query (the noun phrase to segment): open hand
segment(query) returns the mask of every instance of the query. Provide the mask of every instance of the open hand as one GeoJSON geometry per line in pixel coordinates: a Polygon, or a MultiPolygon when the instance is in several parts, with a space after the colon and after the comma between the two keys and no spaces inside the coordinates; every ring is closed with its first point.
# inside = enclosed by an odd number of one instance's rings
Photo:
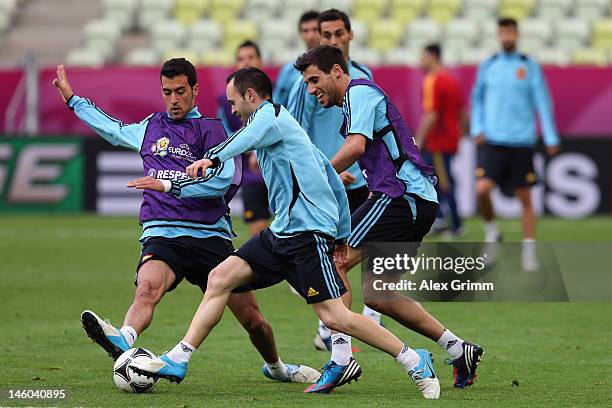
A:
{"type": "Polygon", "coordinates": [[[335,247],[333,257],[336,264],[342,265],[346,263],[348,258],[348,245],[346,244],[337,244],[335,247]]]}
{"type": "Polygon", "coordinates": [[[144,190],[144,189],[156,191],[160,192],[164,192],[165,190],[164,186],[161,180],[147,176],[147,177],[138,178],[138,179],[131,181],[127,184],[127,187],[139,189],[144,190]]]}
{"type": "Polygon", "coordinates": [[[65,103],[73,96],[73,92],[67,77],[66,71],[64,65],[58,65],[56,73],[57,77],[51,82],[58,90],[62,98],[65,103]]]}

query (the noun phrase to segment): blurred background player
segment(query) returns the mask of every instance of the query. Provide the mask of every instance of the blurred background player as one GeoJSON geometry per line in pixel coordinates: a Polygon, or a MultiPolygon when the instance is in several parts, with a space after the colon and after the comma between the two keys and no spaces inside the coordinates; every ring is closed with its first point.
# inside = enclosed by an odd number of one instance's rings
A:
{"type": "MultiPolygon", "coordinates": [[[[257,164],[257,160],[253,151],[243,155],[243,180],[241,189],[244,208],[244,220],[248,224],[251,235],[255,235],[267,228],[271,216],[267,196],[267,188],[257,164]]],[[[236,51],[236,68],[239,69],[249,67],[255,67],[261,69],[263,65],[260,49],[257,44],[252,41],[248,40],[240,44],[236,51]]],[[[228,134],[231,135],[242,127],[240,119],[232,113],[231,107],[227,101],[225,93],[217,97],[218,105],[217,117],[221,119],[228,134]]]]}
{"type": "Polygon", "coordinates": [[[442,66],[441,53],[441,47],[437,44],[426,45],[422,51],[420,64],[426,75],[423,82],[423,99],[422,107],[424,113],[415,136],[417,145],[424,150],[423,156],[427,163],[434,167],[438,178],[436,188],[440,205],[437,218],[432,229],[443,233],[444,238],[452,239],[462,234],[462,222],[457,209],[454,180],[451,168],[453,158],[457,151],[460,137],[467,128],[467,116],[465,110],[460,86],[457,80],[442,66]],[[447,228],[446,215],[450,215],[450,228],[447,228]]]}
{"type": "MultiPolygon", "coordinates": [[[[498,21],[498,36],[503,50],[480,64],[472,92],[471,135],[479,146],[476,189],[479,210],[485,224],[485,242],[493,243],[501,240],[501,234],[496,223],[490,195],[492,189],[498,184],[507,195],[515,195],[520,201],[522,208],[523,245],[521,261],[525,272],[540,269],[536,254],[535,237],[536,220],[530,194],[531,187],[537,180],[533,164],[534,149],[536,142],[536,110],[539,116],[547,154],[552,156],[559,151],[559,138],[554,122],[552,104],[544,75],[538,63],[532,58],[517,51],[518,27],[516,20],[509,18],[503,18],[498,21]]],[[[494,245],[489,245],[487,250],[488,262],[493,262],[495,257],[494,245]]]]}
{"type": "MultiPolygon", "coordinates": [[[[308,94],[307,85],[300,76],[296,81],[291,91],[288,104],[288,110],[306,131],[312,142],[330,159],[337,153],[344,141],[340,133],[343,119],[342,108],[335,106],[325,110],[318,102],[316,96],[308,94]]],[[[318,25],[321,37],[320,44],[333,46],[341,50],[349,68],[352,77],[372,79],[371,71],[366,67],[351,60],[349,55],[350,43],[354,36],[348,14],[336,9],[331,9],[322,12],[319,16],[318,25]]],[[[340,175],[345,186],[351,214],[368,198],[368,191],[365,180],[356,162],[340,175]]],[[[319,321],[319,327],[314,340],[315,347],[320,350],[331,350],[331,332],[319,321]]],[[[380,314],[364,305],[363,314],[380,323],[380,314]]],[[[343,277],[345,284],[349,287],[348,281],[343,277]]]]}
{"type": "MultiPolygon", "coordinates": [[[[146,177],[130,183],[129,187],[146,188],[140,212],[140,222],[143,226],[142,249],[136,272],[136,289],[133,302],[126,314],[121,328],[117,329],[88,309],[82,313],[81,318],[86,334],[109,353],[115,360],[125,351],[131,348],[138,337],[151,324],[155,307],[166,293],[175,289],[183,278],[205,291],[209,272],[233,252],[232,237],[227,205],[239,183],[239,176],[236,180],[234,162],[228,162],[226,166],[208,174],[198,182],[192,182],[184,172],[185,167],[201,157],[207,149],[228,139],[219,121],[202,117],[194,103],[199,91],[195,68],[189,61],[181,58],[167,61],[161,69],[160,77],[162,94],[167,111],[152,114],[139,123],[126,125],[103,112],[88,99],[77,96],[73,92],[63,65],[57,67],[57,77],[53,82],[65,103],[87,125],[111,144],[140,152],[146,177]]],[[[269,378],[281,381],[314,382],[318,377],[316,370],[303,366],[284,364],[278,356],[271,327],[261,314],[251,287],[243,286],[230,296],[229,307],[248,333],[252,342],[265,361],[263,372],[269,378]]]]}
{"type": "MultiPolygon", "coordinates": [[[[273,101],[282,105],[287,106],[290,92],[294,84],[302,76],[294,67],[295,60],[287,63],[281,67],[273,91],[273,101]]],[[[319,11],[306,11],[300,18],[298,25],[298,29],[299,35],[307,50],[308,50],[320,44],[320,37],[318,19],[319,15],[319,11]]]]}

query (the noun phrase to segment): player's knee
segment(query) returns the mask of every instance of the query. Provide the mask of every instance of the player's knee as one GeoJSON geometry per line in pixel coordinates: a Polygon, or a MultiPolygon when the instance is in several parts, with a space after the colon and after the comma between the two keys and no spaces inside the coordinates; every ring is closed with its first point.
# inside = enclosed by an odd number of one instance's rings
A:
{"type": "Polygon", "coordinates": [[[383,302],[375,301],[365,301],[364,304],[371,309],[372,309],[378,312],[382,312],[383,308],[383,302]]]}
{"type": "Polygon", "coordinates": [[[207,287],[206,291],[210,293],[220,293],[226,291],[228,282],[227,281],[226,273],[225,275],[220,269],[221,268],[215,267],[210,273],[208,277],[207,287]]]}
{"type": "Polygon", "coordinates": [[[491,183],[485,180],[478,180],[476,184],[476,192],[477,196],[482,197],[487,197],[490,193],[493,187],[491,183]]]}
{"type": "Polygon", "coordinates": [[[158,284],[149,280],[144,279],[138,281],[135,298],[135,302],[139,303],[143,303],[156,304],[160,301],[164,293],[164,289],[163,284],[158,284]]]}
{"type": "Polygon", "coordinates": [[[344,313],[340,313],[327,311],[320,314],[319,317],[325,326],[331,330],[347,333],[350,320],[344,313]]]}

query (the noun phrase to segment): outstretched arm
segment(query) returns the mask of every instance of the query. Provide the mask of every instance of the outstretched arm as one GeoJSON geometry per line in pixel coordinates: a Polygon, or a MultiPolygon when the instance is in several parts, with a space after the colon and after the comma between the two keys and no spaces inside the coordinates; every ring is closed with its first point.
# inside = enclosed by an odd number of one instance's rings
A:
{"type": "Polygon", "coordinates": [[[331,164],[338,173],[342,173],[346,170],[362,156],[365,151],[366,143],[366,137],[361,134],[349,134],[340,149],[332,159],[331,164]]]}
{"type": "Polygon", "coordinates": [[[65,68],[62,64],[57,67],[57,76],[52,82],[57,89],[63,101],[75,112],[76,116],[99,135],[115,146],[119,146],[135,150],[139,150],[141,146],[148,121],[150,116],[139,123],[127,125],[104,112],[88,99],[75,95],[69,82],[65,68]]]}

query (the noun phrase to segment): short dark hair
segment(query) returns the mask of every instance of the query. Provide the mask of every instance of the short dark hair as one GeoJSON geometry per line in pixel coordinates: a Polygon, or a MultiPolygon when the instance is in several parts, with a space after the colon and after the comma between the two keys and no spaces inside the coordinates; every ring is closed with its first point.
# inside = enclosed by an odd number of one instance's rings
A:
{"type": "Polygon", "coordinates": [[[302,24],[310,21],[317,20],[319,19],[320,13],[317,11],[311,10],[302,14],[302,15],[299,20],[298,24],[298,28],[299,30],[302,24]]]}
{"type": "Polygon", "coordinates": [[[426,45],[423,49],[424,51],[434,56],[435,58],[439,60],[441,59],[441,55],[442,53],[440,45],[436,43],[426,45]]]}
{"type": "Polygon", "coordinates": [[[252,67],[243,68],[236,71],[229,75],[226,80],[226,84],[227,84],[234,79],[234,86],[243,97],[249,88],[252,88],[258,95],[264,99],[270,99],[272,94],[272,83],[269,77],[260,69],[252,67]]]}
{"type": "Polygon", "coordinates": [[[342,20],[344,24],[347,31],[351,32],[351,24],[348,15],[344,12],[334,8],[321,12],[319,16],[319,29],[322,22],[342,20]]]}
{"type": "Polygon", "coordinates": [[[342,51],[336,47],[325,45],[320,45],[309,50],[299,57],[294,65],[295,68],[301,72],[304,72],[310,65],[314,65],[327,74],[331,72],[332,67],[336,64],[340,65],[345,74],[349,73],[347,64],[344,58],[342,51]]]}
{"type": "Polygon", "coordinates": [[[165,62],[162,67],[160,74],[160,81],[162,76],[171,79],[180,75],[186,75],[188,83],[192,88],[197,82],[197,77],[195,68],[191,62],[184,58],[174,58],[165,62]]]}
{"type": "Polygon", "coordinates": [[[517,29],[518,29],[518,24],[516,19],[507,17],[503,17],[499,19],[497,23],[498,27],[511,27],[517,29]]]}
{"type": "Polygon", "coordinates": [[[248,48],[250,47],[255,49],[256,54],[258,58],[261,58],[261,54],[259,46],[253,41],[251,40],[245,40],[237,47],[236,54],[240,49],[244,48],[248,48]]]}

